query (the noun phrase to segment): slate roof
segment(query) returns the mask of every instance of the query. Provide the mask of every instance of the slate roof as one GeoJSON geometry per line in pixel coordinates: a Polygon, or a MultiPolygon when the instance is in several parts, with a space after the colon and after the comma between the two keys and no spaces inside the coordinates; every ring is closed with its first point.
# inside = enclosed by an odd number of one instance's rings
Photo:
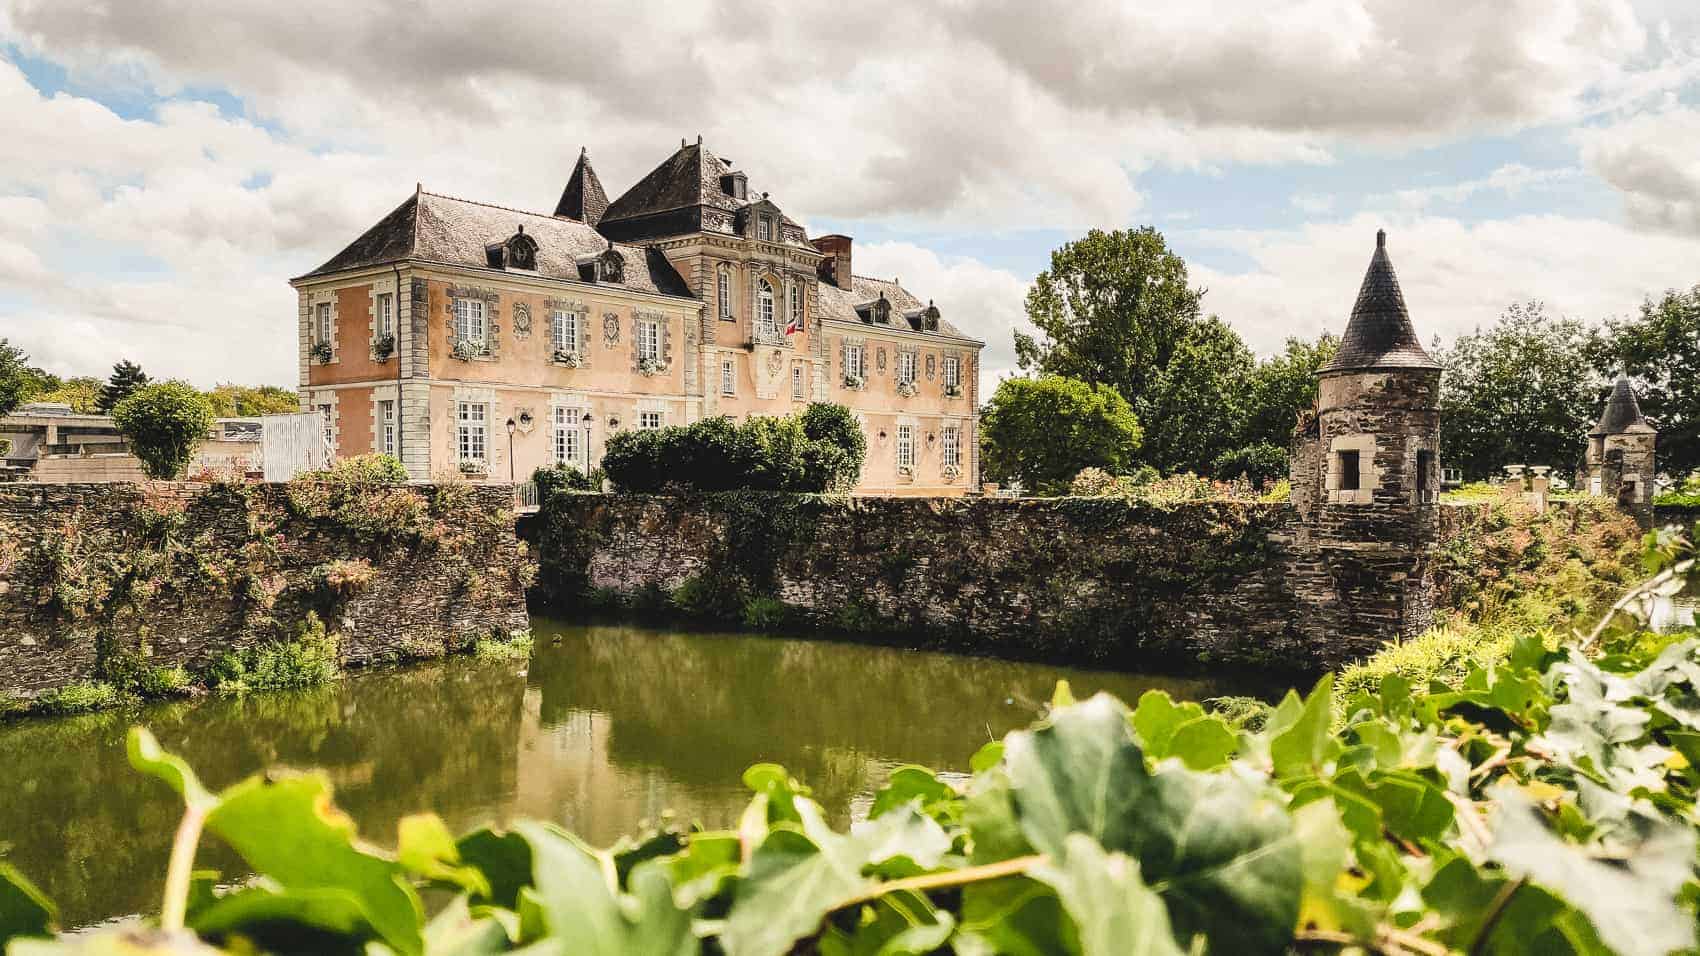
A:
{"type": "MultiPolygon", "coordinates": [[[[822,317],[860,323],[857,307],[872,304],[883,294],[890,304],[893,320],[891,328],[915,328],[911,323],[899,324],[899,320],[918,314],[928,306],[895,281],[852,276],[852,290],[844,290],[824,280],[818,284],[818,311],[822,317]]],[[[938,334],[973,340],[967,335],[941,317],[938,334]]]]}
{"type": "Polygon", "coordinates": [[[1637,398],[1627,377],[1619,376],[1600,418],[1591,435],[1596,436],[1634,432],[1650,432],[1654,430],[1644,417],[1639,407],[1637,398]]]}
{"type": "MultiPolygon", "coordinates": [[[[508,240],[520,227],[538,243],[537,274],[550,278],[580,280],[579,258],[603,253],[611,244],[591,226],[577,220],[506,208],[427,192],[420,190],[326,263],[301,278],[306,278],[407,259],[461,266],[489,268],[486,246],[508,240]]],[[[609,284],[644,292],[694,298],[683,279],[659,251],[621,243],[611,245],[625,257],[624,282],[609,284]]]]}
{"type": "Polygon", "coordinates": [[[565,216],[580,220],[591,226],[596,226],[610,205],[603,187],[588,159],[587,150],[581,148],[581,153],[555,210],[555,216],[565,216]]]}
{"type": "MultiPolygon", "coordinates": [[[[746,198],[741,200],[726,193],[722,186],[722,176],[735,172],[733,167],[703,146],[700,141],[694,144],[682,144],[678,150],[608,205],[602,222],[615,222],[693,206],[705,206],[733,213],[745,206],[763,200],[763,194],[752,187],[746,189],[746,198]]],[[[801,229],[801,225],[781,213],[783,224],[801,229]]]]}
{"type": "Polygon", "coordinates": [[[1439,365],[1424,350],[1415,332],[1395,273],[1386,249],[1386,231],[1378,231],[1376,247],[1338,350],[1333,358],[1319,369],[1320,373],[1385,369],[1440,369],[1439,365]]]}

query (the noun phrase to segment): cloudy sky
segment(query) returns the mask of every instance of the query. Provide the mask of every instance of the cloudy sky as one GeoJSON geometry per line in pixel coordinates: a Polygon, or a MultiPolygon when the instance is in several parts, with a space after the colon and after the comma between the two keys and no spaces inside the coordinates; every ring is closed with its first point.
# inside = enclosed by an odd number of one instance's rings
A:
{"type": "Polygon", "coordinates": [[[714,4],[440,0],[0,0],[0,331],[53,372],[98,375],[123,356],[160,375],[294,385],[294,297],[285,282],[328,258],[422,183],[430,190],[547,212],[583,145],[614,195],[697,134],[810,229],[855,235],[857,272],[896,277],[989,343],[988,366],[1008,369],[1024,290],[1053,247],[1089,228],[1156,225],[1188,260],[1207,304],[1265,353],[1286,337],[1341,329],[1379,226],[1384,228],[1421,334],[1448,337],[1493,319],[1510,301],[1539,298],[1554,312],[1595,320],[1632,311],[1646,294],[1700,283],[1700,4],[1685,0],[1200,0],[1196,3],[744,0],[714,4]]]}

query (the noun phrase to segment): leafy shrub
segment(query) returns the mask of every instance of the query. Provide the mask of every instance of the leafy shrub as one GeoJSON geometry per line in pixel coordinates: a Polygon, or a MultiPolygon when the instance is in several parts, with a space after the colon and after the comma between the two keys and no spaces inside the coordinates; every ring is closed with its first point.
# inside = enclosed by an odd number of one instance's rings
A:
{"type": "Polygon", "coordinates": [[[323,469],[302,472],[297,475],[295,480],[305,482],[322,482],[339,485],[366,488],[402,484],[409,480],[404,466],[396,457],[386,454],[368,454],[339,459],[323,469]]]}
{"type": "Polygon", "coordinates": [[[1143,428],[1126,398],[1112,387],[1049,374],[1038,379],[1008,378],[1000,382],[985,408],[981,428],[984,467],[987,479],[1006,483],[1018,480],[1038,494],[1058,494],[1080,471],[1091,466],[1115,473],[1131,466],[1144,440],[1143,428]]]}
{"type": "Polygon", "coordinates": [[[601,464],[609,481],[624,492],[653,493],[676,489],[713,492],[745,489],[800,492],[845,491],[855,483],[866,448],[857,430],[854,439],[845,432],[842,419],[850,413],[819,404],[794,417],[754,416],[740,424],[725,416],[704,419],[684,426],[622,432],[610,438],[601,464]]]}
{"type": "Polygon", "coordinates": [[[1214,477],[1219,480],[1243,479],[1260,488],[1287,476],[1289,470],[1288,451],[1269,443],[1260,443],[1224,452],[1215,459],[1211,469],[1214,477]]]}
{"type": "Polygon", "coordinates": [[[489,636],[479,638],[473,645],[472,652],[474,657],[485,660],[528,660],[534,648],[535,640],[529,629],[511,634],[505,639],[489,636]]]}
{"type": "Polygon", "coordinates": [[[336,679],[339,674],[339,651],[336,639],[328,634],[317,614],[309,613],[292,641],[263,643],[223,654],[207,669],[206,680],[215,690],[224,693],[300,688],[319,685],[336,679]]]}
{"type": "Polygon", "coordinates": [[[192,680],[186,669],[179,665],[167,666],[152,666],[142,655],[125,652],[114,652],[104,656],[98,669],[99,681],[121,694],[129,694],[151,699],[183,695],[189,690],[192,680]]]}
{"type": "Polygon", "coordinates": [[[736,580],[726,575],[703,573],[686,578],[671,592],[669,599],[671,606],[687,616],[705,621],[734,622],[741,618],[745,606],[746,596],[743,589],[736,580]]]}
{"type": "Polygon", "coordinates": [[[782,627],[789,618],[790,610],[784,601],[774,597],[760,596],[753,596],[745,600],[741,615],[741,620],[744,626],[750,629],[760,631],[771,631],[782,627]]]}
{"type": "Polygon", "coordinates": [[[172,479],[182,474],[199,444],[205,440],[213,423],[211,404],[201,392],[185,382],[170,381],[141,386],[117,404],[112,411],[113,423],[126,438],[132,452],[140,459],[147,476],[157,479],[172,479]]]}
{"type": "Polygon", "coordinates": [[[327,596],[335,598],[346,598],[364,589],[374,577],[376,572],[366,559],[339,559],[320,565],[314,569],[313,576],[316,584],[327,596]]]}
{"type": "Polygon", "coordinates": [[[115,706],[122,699],[119,691],[110,684],[97,681],[86,681],[72,684],[52,690],[38,696],[31,702],[30,709],[33,713],[52,716],[61,716],[83,713],[115,706]]]}
{"type": "Polygon", "coordinates": [[[594,469],[588,474],[573,466],[565,464],[557,464],[538,468],[533,472],[532,481],[537,485],[540,498],[556,491],[568,491],[587,492],[599,490],[602,482],[602,473],[600,469],[594,469]]]}

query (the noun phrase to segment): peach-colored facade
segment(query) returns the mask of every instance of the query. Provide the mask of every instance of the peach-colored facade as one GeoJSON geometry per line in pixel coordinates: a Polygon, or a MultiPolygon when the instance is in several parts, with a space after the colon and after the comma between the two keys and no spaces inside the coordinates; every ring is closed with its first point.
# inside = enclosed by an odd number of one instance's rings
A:
{"type": "Polygon", "coordinates": [[[790,415],[815,400],[843,403],[861,420],[870,447],[857,492],[885,494],[963,494],[975,488],[980,341],[961,335],[896,283],[850,275],[850,239],[834,235],[812,243],[764,197],[744,229],[692,231],[631,244],[617,243],[576,218],[503,209],[421,191],[324,267],[291,283],[298,291],[299,370],[304,406],[326,414],[328,437],[338,457],[383,451],[399,456],[414,479],[525,480],[535,468],[562,461],[593,468],[612,434],[631,429],[686,424],[708,416],[790,415]]]}

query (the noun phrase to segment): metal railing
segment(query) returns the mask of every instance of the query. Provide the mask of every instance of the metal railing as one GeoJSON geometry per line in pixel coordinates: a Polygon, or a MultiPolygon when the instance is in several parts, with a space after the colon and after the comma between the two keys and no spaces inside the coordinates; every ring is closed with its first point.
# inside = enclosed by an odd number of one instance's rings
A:
{"type": "Polygon", "coordinates": [[[539,492],[537,484],[533,481],[527,481],[514,484],[514,508],[516,513],[535,513],[540,509],[539,492]]]}

